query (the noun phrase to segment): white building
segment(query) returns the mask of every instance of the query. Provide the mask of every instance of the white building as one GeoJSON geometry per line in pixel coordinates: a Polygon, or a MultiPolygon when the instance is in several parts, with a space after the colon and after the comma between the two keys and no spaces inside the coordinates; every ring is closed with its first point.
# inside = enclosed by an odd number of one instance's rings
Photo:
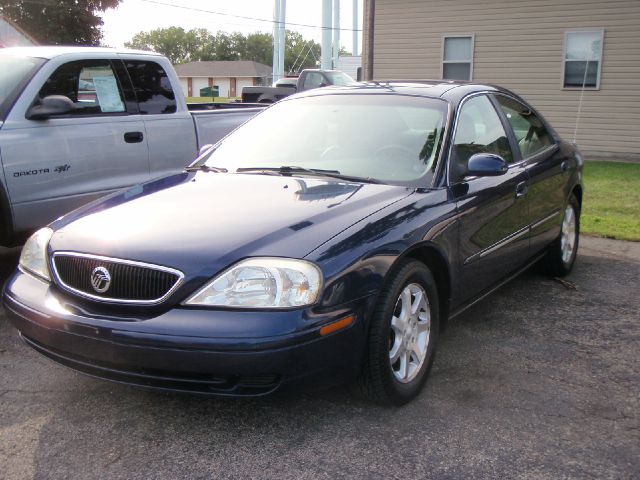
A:
{"type": "Polygon", "coordinates": [[[201,89],[208,87],[218,87],[220,97],[233,97],[240,96],[244,86],[267,85],[271,84],[272,67],[253,61],[199,61],[174,66],[186,97],[199,97],[201,89]]]}

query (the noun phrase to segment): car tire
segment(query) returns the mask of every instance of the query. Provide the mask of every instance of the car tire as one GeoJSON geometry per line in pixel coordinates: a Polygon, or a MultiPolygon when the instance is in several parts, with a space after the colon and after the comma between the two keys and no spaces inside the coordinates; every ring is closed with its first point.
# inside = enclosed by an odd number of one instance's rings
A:
{"type": "Polygon", "coordinates": [[[404,260],[395,270],[382,290],[372,315],[364,361],[357,383],[360,391],[367,399],[379,404],[399,406],[408,402],[418,395],[425,383],[434,358],[439,324],[439,306],[437,285],[429,269],[421,262],[414,260],[404,260]]]}
{"type": "Polygon", "coordinates": [[[560,234],[551,246],[543,260],[543,266],[546,273],[552,276],[559,277],[567,276],[572,269],[576,259],[579,243],[580,219],[580,205],[575,195],[572,195],[569,200],[563,212],[563,220],[560,234]]]}

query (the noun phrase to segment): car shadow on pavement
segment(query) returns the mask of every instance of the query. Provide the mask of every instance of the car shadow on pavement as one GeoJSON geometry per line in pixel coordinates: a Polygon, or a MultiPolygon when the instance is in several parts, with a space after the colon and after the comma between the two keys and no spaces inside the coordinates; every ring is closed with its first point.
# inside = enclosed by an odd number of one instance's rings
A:
{"type": "Polygon", "coordinates": [[[640,264],[594,256],[581,256],[566,284],[540,274],[533,268],[452,321],[441,337],[432,374],[419,398],[402,408],[377,407],[351,395],[347,387],[301,391],[253,399],[209,398],[143,390],[92,379],[56,366],[18,342],[9,326],[0,324],[0,396],[0,443],[11,456],[0,454],[0,463],[11,468],[31,465],[34,478],[69,478],[81,471],[83,478],[466,478],[527,477],[538,478],[628,477],[638,466],[637,454],[639,363],[636,343],[640,329],[636,286],[640,264]]]}

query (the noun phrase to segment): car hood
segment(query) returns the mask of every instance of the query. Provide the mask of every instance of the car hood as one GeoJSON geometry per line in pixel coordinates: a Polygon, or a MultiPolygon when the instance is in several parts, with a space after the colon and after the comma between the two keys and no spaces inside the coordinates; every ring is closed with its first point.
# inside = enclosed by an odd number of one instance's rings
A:
{"type": "Polygon", "coordinates": [[[340,232],[377,211],[411,194],[413,190],[405,187],[329,180],[312,177],[290,177],[254,174],[226,174],[199,172],[178,174],[132,188],[88,205],[56,221],[52,226],[55,232],[50,242],[50,251],[73,251],[163,265],[179,269],[188,277],[210,276],[242,258],[253,256],[277,256],[301,258],[340,232]]]}

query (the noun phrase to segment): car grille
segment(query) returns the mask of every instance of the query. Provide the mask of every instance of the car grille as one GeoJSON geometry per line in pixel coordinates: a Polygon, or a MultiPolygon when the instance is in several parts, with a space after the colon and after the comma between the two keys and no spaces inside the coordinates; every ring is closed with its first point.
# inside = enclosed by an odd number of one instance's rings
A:
{"type": "Polygon", "coordinates": [[[181,283],[183,276],[181,272],[166,267],[119,259],[82,254],[56,252],[53,257],[54,271],[57,283],[64,289],[83,297],[106,302],[138,304],[148,304],[159,303],[171,293],[181,283]]]}

